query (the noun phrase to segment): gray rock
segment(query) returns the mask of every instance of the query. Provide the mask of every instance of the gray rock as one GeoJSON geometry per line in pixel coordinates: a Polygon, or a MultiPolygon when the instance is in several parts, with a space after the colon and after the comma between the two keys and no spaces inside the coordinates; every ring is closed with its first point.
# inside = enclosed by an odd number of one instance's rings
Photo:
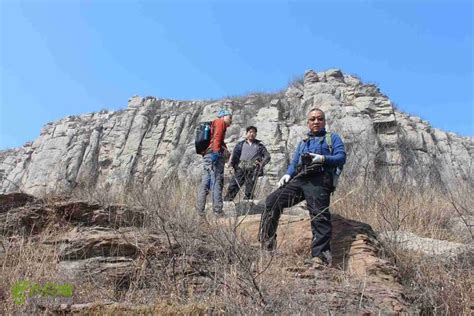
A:
{"type": "Polygon", "coordinates": [[[245,215],[261,214],[264,210],[264,206],[262,201],[256,200],[241,200],[237,199],[233,202],[224,202],[224,206],[223,210],[226,217],[233,217],[245,215]]]}
{"type": "Polygon", "coordinates": [[[427,122],[395,110],[389,98],[381,93],[375,85],[363,83],[358,79],[334,69],[323,72],[307,71],[304,83],[295,82],[284,92],[272,94],[257,94],[216,101],[181,101],[135,96],[130,99],[126,109],[114,112],[104,111],[69,117],[45,125],[37,139],[21,147],[0,152],[0,193],[24,192],[40,196],[49,193],[67,193],[74,189],[83,187],[93,191],[120,193],[133,184],[158,185],[171,177],[189,181],[198,180],[202,159],[194,151],[194,132],[198,122],[214,119],[218,110],[223,107],[231,109],[235,120],[227,135],[228,148],[232,149],[245,133],[245,126],[254,125],[260,130],[258,136],[266,145],[273,158],[266,168],[266,177],[261,180],[266,189],[271,189],[285,171],[293,150],[306,131],[306,112],[314,106],[326,110],[328,130],[339,133],[345,141],[349,158],[340,183],[344,186],[344,175],[350,169],[351,181],[369,177],[376,179],[402,177],[411,184],[427,183],[444,187],[470,185],[472,176],[474,137],[463,137],[432,128],[427,122]],[[361,160],[366,167],[360,168],[361,160]]]}
{"type": "Polygon", "coordinates": [[[327,80],[334,80],[342,82],[344,81],[344,76],[340,69],[330,69],[325,72],[327,80]]]}
{"type": "Polygon", "coordinates": [[[93,257],[106,256],[111,256],[126,257],[135,259],[140,252],[140,248],[158,243],[158,239],[156,236],[142,233],[136,228],[122,228],[117,230],[107,227],[96,226],[96,227],[79,228],[75,229],[60,237],[54,240],[54,243],[60,245],[59,260],[80,260],[93,257]]]}
{"type": "Polygon", "coordinates": [[[304,85],[305,85],[318,82],[319,80],[319,78],[317,74],[314,70],[309,70],[305,72],[304,79],[304,85]]]}
{"type": "Polygon", "coordinates": [[[138,107],[142,105],[143,103],[143,98],[139,96],[133,96],[133,97],[129,99],[128,103],[128,107],[138,107]]]}
{"type": "Polygon", "coordinates": [[[454,258],[464,253],[471,252],[473,251],[472,247],[464,244],[429,238],[420,237],[412,233],[403,231],[388,231],[379,235],[379,238],[384,241],[406,250],[417,252],[430,256],[437,256],[441,258],[454,258]]]}
{"type": "Polygon", "coordinates": [[[69,261],[61,261],[58,265],[59,275],[65,279],[77,282],[90,279],[103,284],[110,281],[115,283],[126,280],[136,272],[136,263],[132,258],[124,257],[105,257],[99,256],[101,257],[94,257],[81,260],[69,261]]]}

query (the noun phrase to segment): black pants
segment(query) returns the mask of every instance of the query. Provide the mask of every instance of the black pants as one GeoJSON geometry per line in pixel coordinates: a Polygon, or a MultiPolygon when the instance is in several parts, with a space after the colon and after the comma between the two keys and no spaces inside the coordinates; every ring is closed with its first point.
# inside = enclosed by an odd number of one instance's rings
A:
{"type": "Polygon", "coordinates": [[[322,173],[293,178],[289,183],[270,194],[266,200],[265,210],[261,217],[259,238],[264,248],[271,250],[276,246],[276,234],[279,220],[284,208],[292,206],[304,200],[306,200],[311,218],[312,239],[311,250],[312,257],[317,257],[321,256],[322,252],[330,250],[330,242],[332,230],[331,221],[331,216],[329,210],[330,198],[330,194],[332,190],[332,182],[329,174],[320,172],[322,173]]]}
{"type": "Polygon", "coordinates": [[[245,184],[245,199],[253,199],[254,195],[254,187],[256,182],[257,176],[257,172],[256,167],[252,168],[245,168],[245,169],[238,167],[235,171],[235,175],[232,179],[230,183],[225,197],[224,198],[225,201],[232,201],[238,193],[241,187],[245,184]]]}

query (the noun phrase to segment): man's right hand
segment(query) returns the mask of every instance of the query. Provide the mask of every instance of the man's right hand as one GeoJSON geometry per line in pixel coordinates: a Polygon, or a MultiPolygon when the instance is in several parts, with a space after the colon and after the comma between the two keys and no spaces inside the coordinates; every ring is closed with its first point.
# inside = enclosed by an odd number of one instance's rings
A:
{"type": "Polygon", "coordinates": [[[312,157],[312,162],[315,163],[319,164],[323,164],[325,160],[325,157],[322,155],[311,153],[308,154],[312,157]]]}
{"type": "Polygon", "coordinates": [[[286,184],[286,183],[290,181],[291,177],[290,175],[286,174],[279,180],[279,187],[281,187],[286,184]]]}

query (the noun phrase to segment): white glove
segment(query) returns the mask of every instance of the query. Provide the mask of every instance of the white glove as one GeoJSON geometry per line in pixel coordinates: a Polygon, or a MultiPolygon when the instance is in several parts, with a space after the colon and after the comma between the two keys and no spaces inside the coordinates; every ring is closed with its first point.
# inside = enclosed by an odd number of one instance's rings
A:
{"type": "Polygon", "coordinates": [[[320,164],[324,163],[325,158],[323,157],[325,156],[317,154],[311,153],[308,154],[312,156],[312,162],[315,163],[320,163],[320,164]]]}
{"type": "Polygon", "coordinates": [[[285,174],[279,181],[279,187],[280,187],[287,183],[291,178],[291,176],[287,174],[285,174]]]}

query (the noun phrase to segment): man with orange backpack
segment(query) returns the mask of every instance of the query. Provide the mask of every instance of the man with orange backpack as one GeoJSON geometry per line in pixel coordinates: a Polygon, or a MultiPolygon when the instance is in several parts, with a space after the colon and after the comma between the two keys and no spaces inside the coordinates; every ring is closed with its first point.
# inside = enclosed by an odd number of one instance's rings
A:
{"type": "Polygon", "coordinates": [[[217,118],[210,125],[210,142],[208,147],[200,153],[203,157],[203,170],[202,177],[197,198],[197,210],[199,214],[203,216],[205,213],[205,207],[207,194],[211,191],[213,206],[213,211],[216,216],[223,216],[223,201],[222,196],[224,177],[224,167],[226,160],[230,155],[224,140],[227,127],[231,125],[232,121],[232,114],[230,110],[222,109],[218,113],[217,118]]]}

